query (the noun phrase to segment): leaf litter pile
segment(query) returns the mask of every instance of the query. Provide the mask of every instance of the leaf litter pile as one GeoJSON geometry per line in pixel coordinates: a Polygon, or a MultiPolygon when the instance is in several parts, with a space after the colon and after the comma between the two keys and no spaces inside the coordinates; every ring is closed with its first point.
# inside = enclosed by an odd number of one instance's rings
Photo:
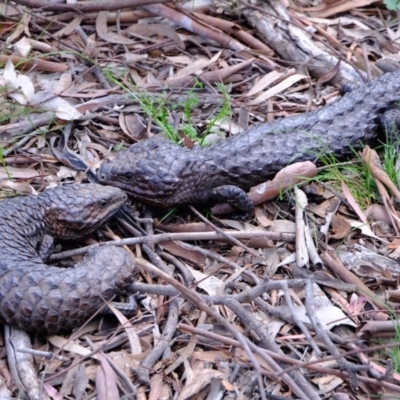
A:
{"type": "MultiPolygon", "coordinates": [[[[386,145],[375,151],[367,148],[352,161],[322,160],[290,165],[273,180],[251,190],[250,197],[257,206],[254,217],[242,223],[223,215],[231,210],[227,205],[152,213],[132,200],[131,209],[85,243],[62,244],[64,252],[54,252],[51,263],[78,261],[86,251],[84,246],[106,241],[128,246],[141,271],[131,288],[138,302],[138,313],[129,320],[110,304],[114,316],[92,320],[68,335],[44,337],[5,327],[2,343],[0,398],[45,399],[324,399],[400,398],[400,336],[397,323],[400,240],[400,218],[396,208],[396,144],[386,145]]],[[[38,193],[47,187],[91,180],[103,159],[136,142],[156,134],[166,134],[187,147],[209,144],[264,122],[309,111],[337,99],[341,84],[355,84],[399,67],[400,33],[395,1],[302,1],[194,1],[171,3],[136,0],[57,2],[22,0],[1,4],[1,68],[0,183],[3,197],[38,193]]]]}

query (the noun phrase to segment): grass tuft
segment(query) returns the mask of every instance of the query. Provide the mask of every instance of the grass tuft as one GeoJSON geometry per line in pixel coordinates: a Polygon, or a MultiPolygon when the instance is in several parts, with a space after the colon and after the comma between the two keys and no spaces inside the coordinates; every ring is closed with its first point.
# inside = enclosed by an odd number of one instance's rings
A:
{"type": "Polygon", "coordinates": [[[221,106],[216,114],[208,123],[203,133],[200,134],[192,122],[192,115],[199,102],[198,96],[195,90],[202,87],[201,82],[197,81],[193,87],[187,91],[187,95],[185,101],[175,104],[168,103],[168,93],[156,94],[142,93],[137,87],[133,86],[134,91],[120,81],[109,70],[105,70],[105,74],[107,78],[137,100],[143,110],[146,114],[163,132],[169,140],[175,143],[179,143],[182,139],[178,132],[182,132],[184,136],[201,145],[205,145],[205,140],[207,136],[219,123],[231,115],[230,98],[226,86],[220,83],[216,84],[217,89],[221,96],[221,106]],[[174,121],[172,114],[180,109],[182,117],[179,125],[176,128],[170,121],[174,121]]]}

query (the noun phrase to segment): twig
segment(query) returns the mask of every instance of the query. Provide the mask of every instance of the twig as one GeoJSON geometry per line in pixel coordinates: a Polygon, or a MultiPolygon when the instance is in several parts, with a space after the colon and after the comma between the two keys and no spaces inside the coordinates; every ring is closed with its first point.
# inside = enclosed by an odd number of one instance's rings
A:
{"type": "Polygon", "coordinates": [[[242,248],[249,253],[256,257],[259,257],[259,253],[245,245],[235,238],[230,235],[226,232],[219,228],[214,224],[210,221],[208,220],[192,206],[189,206],[190,210],[199,218],[206,224],[216,231],[218,233],[224,236],[227,240],[233,244],[242,248]]]}
{"type": "Polygon", "coordinates": [[[304,334],[310,345],[318,357],[322,357],[322,351],[321,351],[312,337],[309,331],[302,321],[299,319],[295,310],[290,296],[289,289],[287,282],[283,281],[280,282],[282,282],[282,286],[287,306],[294,320],[296,325],[302,332],[304,334]]]}
{"type": "Polygon", "coordinates": [[[45,394],[38,378],[32,354],[25,352],[20,352],[19,349],[31,349],[32,345],[28,333],[5,324],[5,342],[7,350],[8,362],[13,380],[20,390],[24,391],[30,400],[49,400],[49,397],[45,394]]]}
{"type": "Polygon", "coordinates": [[[261,280],[257,275],[252,272],[242,268],[236,263],[229,259],[214,252],[213,251],[196,246],[191,245],[185,242],[180,241],[179,244],[183,247],[193,250],[198,251],[208,257],[232,268],[236,270],[242,270],[241,274],[248,276],[256,285],[260,284],[261,280]]]}
{"type": "Polygon", "coordinates": [[[336,357],[339,364],[344,370],[346,370],[349,376],[352,388],[355,389],[358,387],[357,380],[356,371],[365,370],[370,368],[368,365],[367,369],[365,366],[358,366],[354,364],[349,362],[342,356],[340,352],[330,339],[316,314],[314,306],[313,291],[313,284],[309,279],[306,284],[305,292],[306,304],[306,313],[315,331],[318,336],[323,342],[332,355],[336,357]]]}
{"type": "Polygon", "coordinates": [[[82,13],[102,11],[107,11],[118,10],[126,8],[132,9],[148,4],[159,3],[163,3],[168,0],[124,0],[102,1],[80,1],[70,4],[59,3],[55,4],[50,3],[46,0],[15,0],[14,2],[21,5],[24,5],[31,8],[40,8],[46,11],[62,12],[71,11],[78,11],[82,13]]]}
{"type": "Polygon", "coordinates": [[[308,264],[309,259],[308,254],[306,243],[305,235],[305,231],[306,227],[304,219],[304,210],[308,203],[307,198],[305,194],[301,189],[295,188],[296,205],[295,209],[296,229],[296,262],[299,268],[303,267],[308,264]]]}
{"type": "MultiPolygon", "coordinates": [[[[142,362],[138,372],[138,380],[143,384],[149,384],[150,379],[149,376],[150,371],[154,365],[159,359],[170,344],[171,339],[175,333],[179,317],[179,303],[177,298],[174,298],[169,301],[168,317],[161,336],[156,344],[155,343],[153,348],[142,362]]],[[[151,261],[154,264],[163,271],[168,271],[168,267],[163,262],[159,256],[146,245],[143,245],[143,249],[145,250],[151,261]]]]}
{"type": "MultiPolygon", "coordinates": [[[[230,298],[224,304],[232,310],[240,319],[244,323],[258,335],[261,341],[262,347],[279,354],[283,354],[281,350],[270,336],[262,323],[261,323],[250,313],[246,311],[240,303],[230,298]]],[[[282,376],[284,381],[298,397],[305,400],[320,399],[320,398],[300,373],[282,376]]],[[[268,354],[267,361],[272,368],[277,371],[280,371],[285,367],[278,364],[268,354]]]]}
{"type": "MultiPolygon", "coordinates": [[[[136,238],[130,238],[110,241],[96,244],[73,250],[55,254],[50,257],[50,261],[54,261],[78,255],[84,254],[93,248],[96,248],[104,246],[115,245],[121,247],[127,245],[146,244],[168,242],[178,240],[215,240],[224,239],[224,236],[214,232],[203,232],[199,233],[167,233],[136,238]]],[[[267,238],[279,241],[294,241],[294,234],[288,233],[281,233],[261,231],[251,232],[241,232],[233,231],[229,233],[234,237],[240,239],[248,239],[252,237],[267,237],[267,238]]]]}
{"type": "MultiPolygon", "coordinates": [[[[221,324],[236,337],[243,347],[252,363],[259,376],[260,374],[260,366],[257,360],[254,356],[249,347],[251,342],[239,332],[221,315],[212,309],[199,295],[180,283],[170,276],[144,260],[137,260],[143,266],[149,271],[150,271],[160,278],[171,284],[180,291],[183,297],[192,303],[196,304],[197,308],[205,312],[221,324]]],[[[259,381],[260,386],[259,389],[261,394],[264,393],[264,388],[261,381],[259,381]]],[[[265,399],[265,395],[261,398],[265,399]]]]}

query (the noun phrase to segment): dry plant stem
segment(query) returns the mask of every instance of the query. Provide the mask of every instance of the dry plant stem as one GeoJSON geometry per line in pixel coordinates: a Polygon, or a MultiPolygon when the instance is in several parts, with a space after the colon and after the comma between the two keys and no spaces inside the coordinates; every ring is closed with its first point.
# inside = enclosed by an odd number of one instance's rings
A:
{"type": "Polygon", "coordinates": [[[141,220],[143,224],[144,224],[146,233],[149,235],[154,235],[154,227],[153,222],[154,222],[150,211],[146,208],[144,211],[144,218],[141,219],[137,218],[136,217],[136,221],[139,223],[141,220]]]}
{"type": "Polygon", "coordinates": [[[43,391],[40,384],[34,364],[33,356],[31,354],[20,352],[19,349],[31,349],[32,346],[29,335],[24,331],[11,327],[8,325],[4,325],[5,341],[8,359],[8,363],[13,380],[17,385],[19,389],[26,393],[26,394],[30,400],[49,400],[49,398],[43,391]]]}
{"type": "Polygon", "coordinates": [[[216,226],[212,222],[208,220],[192,206],[189,206],[190,210],[199,218],[206,224],[209,226],[218,233],[224,236],[227,240],[233,244],[242,248],[249,253],[256,257],[260,254],[253,249],[252,249],[233,237],[228,234],[230,233],[225,232],[221,229],[216,226]]]}
{"type": "MultiPolygon", "coordinates": [[[[0,133],[6,132],[13,138],[31,133],[33,129],[36,129],[41,127],[50,125],[52,122],[56,122],[57,118],[54,112],[46,112],[38,115],[33,115],[20,121],[6,125],[0,126],[0,133]]],[[[115,104],[124,105],[138,104],[138,100],[125,94],[123,95],[110,95],[99,99],[91,100],[76,106],[76,109],[84,115],[79,119],[83,121],[92,119],[96,116],[92,114],[86,114],[90,111],[94,111],[114,106],[115,104]]],[[[199,96],[199,105],[208,103],[213,104],[217,104],[221,100],[216,96],[199,96]]],[[[171,95],[168,99],[168,103],[175,102],[185,102],[185,95],[171,95]]],[[[154,94],[150,95],[154,97],[154,94]]]]}
{"type": "MultiPolygon", "coordinates": [[[[304,279],[293,279],[295,280],[283,281],[265,281],[251,289],[246,287],[241,293],[233,295],[220,295],[212,296],[201,294],[197,294],[202,297],[205,302],[216,305],[219,305],[226,301],[227,297],[233,299],[240,303],[248,303],[256,299],[267,291],[278,290],[282,290],[284,285],[288,288],[303,288],[306,282],[304,279]]],[[[149,284],[138,282],[134,282],[128,287],[127,292],[132,293],[137,292],[149,294],[162,295],[171,297],[176,296],[181,296],[179,290],[170,285],[165,285],[149,284]]],[[[292,319],[289,323],[293,323],[292,319]]]]}
{"type": "Polygon", "coordinates": [[[40,128],[22,137],[19,141],[15,143],[14,144],[12,140],[7,141],[7,144],[12,144],[7,149],[3,151],[3,156],[7,156],[11,154],[13,152],[20,147],[24,145],[31,140],[31,138],[38,135],[43,134],[43,129],[40,128]]]}
{"type": "MultiPolygon", "coordinates": [[[[49,261],[54,261],[77,255],[85,254],[89,249],[102,246],[113,245],[120,246],[142,244],[151,244],[174,241],[177,240],[214,240],[225,239],[224,236],[214,232],[202,232],[193,234],[187,233],[168,233],[136,238],[130,238],[110,241],[92,245],[82,248],[52,255],[49,261]]],[[[234,237],[240,239],[248,239],[254,237],[266,237],[273,240],[288,242],[286,241],[294,242],[294,234],[288,233],[264,232],[266,231],[252,232],[239,232],[233,231],[228,233],[234,237]]]]}
{"type": "Polygon", "coordinates": [[[6,64],[8,60],[11,60],[13,64],[17,66],[18,69],[27,70],[38,70],[48,72],[58,72],[62,73],[68,70],[69,66],[65,64],[48,61],[39,58],[28,60],[27,58],[21,57],[14,55],[10,56],[2,54],[0,54],[0,64],[6,64]]]}
{"type": "MultiPolygon", "coordinates": [[[[76,106],[76,109],[82,113],[85,113],[89,111],[98,111],[105,108],[112,108],[115,104],[122,105],[139,105],[137,98],[130,96],[126,94],[118,94],[114,95],[112,94],[107,96],[85,102],[76,106]]],[[[215,105],[220,104],[220,96],[213,96],[205,94],[198,97],[198,107],[207,104],[215,105]]],[[[165,104],[182,104],[187,100],[187,96],[183,94],[169,94],[165,104]]],[[[141,93],[141,96],[150,98],[154,99],[154,93],[141,93]]]]}
{"type": "Polygon", "coordinates": [[[321,351],[312,337],[309,331],[302,321],[298,318],[292,302],[287,282],[281,280],[286,303],[292,316],[296,326],[301,330],[305,337],[316,354],[317,357],[322,357],[322,351],[321,351]]]}
{"type": "MultiPolygon", "coordinates": [[[[152,223],[147,222],[147,218],[144,219],[145,221],[139,221],[133,216],[133,220],[137,222],[131,222],[131,215],[124,211],[121,215],[125,216],[122,218],[117,216],[117,219],[120,225],[125,229],[131,234],[136,237],[145,237],[149,235],[153,235],[154,233],[152,223]],[[140,225],[140,222],[144,222],[145,226],[145,230],[143,230],[140,225]]],[[[154,245],[154,243],[149,243],[149,246],[158,251],[156,252],[162,252],[162,248],[158,245],[154,245]]],[[[115,237],[109,236],[110,239],[116,239],[115,237]]],[[[149,220],[152,222],[152,219],[149,220]]],[[[137,248],[140,249],[140,247],[137,248]]]]}
{"type": "Polygon", "coordinates": [[[368,338],[371,334],[380,334],[384,332],[389,332],[394,334],[398,325],[400,325],[400,320],[391,320],[389,321],[366,321],[365,323],[358,332],[358,337],[364,338],[368,338]]]}
{"type": "MultiPolygon", "coordinates": [[[[273,307],[268,304],[263,300],[258,298],[254,300],[258,306],[265,312],[271,315],[281,319],[286,322],[295,325],[295,322],[291,314],[286,313],[273,307]]],[[[327,330],[327,335],[334,341],[342,345],[347,345],[348,341],[337,335],[327,330]]],[[[303,322],[306,327],[310,330],[315,330],[311,323],[303,322]]]]}
{"type": "MultiPolygon", "coordinates": [[[[71,50],[77,53],[75,54],[80,56],[81,51],[81,47],[75,45],[52,34],[48,31],[44,30],[42,26],[36,23],[35,23],[32,18],[30,22],[33,27],[42,32],[43,37],[50,38],[57,42],[57,47],[55,51],[65,50],[69,51],[71,50]]],[[[39,12],[35,13],[30,11],[30,15],[40,21],[44,21],[47,23],[47,27],[55,21],[50,18],[46,18],[43,14],[39,12]]],[[[60,24],[65,28],[68,24],[57,21],[56,24],[60,24]]],[[[21,11],[21,18],[23,14],[21,11]]]]}
{"type": "Polygon", "coordinates": [[[179,318],[179,303],[178,299],[173,299],[169,301],[168,316],[161,336],[158,341],[154,346],[147,356],[141,363],[138,373],[138,379],[141,384],[148,384],[150,379],[149,374],[151,370],[156,363],[161,357],[167,347],[169,346],[174,334],[175,334],[179,318]]]}
{"type": "Polygon", "coordinates": [[[108,363],[114,371],[119,377],[122,383],[125,390],[127,396],[135,396],[137,391],[136,388],[126,374],[108,355],[104,353],[104,351],[93,343],[88,336],[85,336],[85,340],[89,345],[92,351],[98,354],[98,357],[104,357],[108,363]]]}
{"type": "MultiPolygon", "coordinates": [[[[315,365],[322,361],[318,360],[308,362],[304,362],[282,355],[277,354],[268,350],[257,348],[264,353],[268,353],[273,358],[278,361],[294,365],[282,372],[289,372],[299,368],[306,368],[321,374],[332,375],[337,376],[344,379],[348,378],[347,373],[329,368],[326,368],[315,365]]],[[[207,331],[192,327],[191,325],[179,324],[177,328],[183,332],[194,333],[199,336],[203,336],[223,343],[229,346],[239,347],[241,345],[235,340],[207,331]]],[[[378,382],[374,379],[360,375],[356,377],[362,382],[373,384],[384,387],[397,393],[400,393],[400,386],[383,381],[382,382],[378,382]]],[[[380,346],[375,346],[369,349],[371,351],[383,350],[386,346],[385,344],[380,346]]],[[[360,349],[348,352],[343,355],[350,356],[365,350],[363,349],[360,349]]],[[[328,361],[335,360],[335,357],[326,357],[323,361],[328,361]]],[[[278,373],[275,378],[279,378],[282,373],[278,373]]],[[[267,375],[273,378],[273,375],[267,375]]],[[[263,356],[257,352],[261,357],[263,356]]],[[[392,345],[398,345],[398,343],[392,345]]]]}
{"type": "Polygon", "coordinates": [[[392,226],[395,231],[396,236],[399,236],[400,222],[398,218],[396,216],[396,211],[388,193],[381,181],[380,181],[376,178],[374,178],[376,186],[377,186],[379,194],[380,194],[384,207],[386,210],[387,214],[389,217],[392,226]]]}
{"type": "Polygon", "coordinates": [[[383,169],[378,155],[375,150],[373,150],[368,146],[366,146],[363,151],[361,155],[363,160],[368,166],[373,177],[383,183],[393,194],[396,198],[400,199],[400,192],[393,183],[388,175],[383,169]]]}
{"type": "MultiPolygon", "coordinates": [[[[272,49],[270,48],[264,43],[253,35],[243,29],[238,25],[232,22],[219,18],[214,17],[203,13],[197,12],[193,12],[192,14],[202,21],[209,25],[213,26],[222,31],[230,35],[235,36],[242,42],[244,43],[252,49],[261,51],[265,54],[272,53],[272,49]]],[[[267,60],[268,64],[269,62],[272,70],[279,66],[271,60],[267,60]]]]}
{"type": "Polygon", "coordinates": [[[309,257],[312,263],[315,267],[322,267],[322,261],[319,255],[316,247],[314,243],[313,239],[311,235],[311,230],[309,226],[308,225],[305,229],[305,236],[307,249],[309,257]]]}
{"type": "MultiPolygon", "coordinates": [[[[231,77],[236,73],[247,67],[250,67],[253,63],[255,59],[250,59],[240,63],[213,71],[209,72],[205,72],[197,77],[205,84],[207,81],[207,85],[212,87],[210,84],[217,82],[224,82],[231,77]]],[[[195,84],[195,79],[191,75],[186,77],[178,78],[171,78],[165,81],[165,84],[170,88],[174,88],[189,87],[195,84]]]]}
{"type": "Polygon", "coordinates": [[[337,256],[331,251],[324,251],[321,255],[321,259],[323,260],[324,264],[328,266],[334,273],[346,282],[356,285],[358,294],[365,296],[381,310],[386,311],[387,309],[384,301],[376,296],[376,294],[372,291],[354,274],[346,268],[337,256]]]}
{"type": "Polygon", "coordinates": [[[295,208],[296,234],[296,262],[299,268],[303,267],[308,264],[309,258],[306,244],[305,233],[306,228],[304,218],[304,210],[308,203],[307,198],[304,192],[297,188],[295,188],[296,207],[295,208]]]}
{"type": "Polygon", "coordinates": [[[326,238],[326,242],[328,239],[329,228],[332,222],[333,216],[337,214],[336,213],[341,203],[341,199],[335,199],[334,201],[329,208],[326,215],[325,219],[326,223],[322,226],[320,230],[326,238]]]}
{"type": "Polygon", "coordinates": [[[154,4],[145,6],[141,8],[155,15],[161,16],[188,30],[189,31],[197,34],[207,39],[210,39],[215,41],[225,48],[229,48],[236,51],[245,51],[247,48],[242,44],[220,30],[202,24],[192,19],[189,15],[162,4],[154,4]]]}
{"type": "Polygon", "coordinates": [[[25,353],[33,355],[32,356],[58,360],[64,362],[69,362],[70,360],[69,358],[62,356],[59,355],[52,352],[43,351],[31,349],[23,348],[24,349],[19,348],[18,351],[22,353],[25,353]]]}
{"type": "MultiPolygon", "coordinates": [[[[168,376],[174,371],[186,360],[192,356],[193,352],[198,344],[198,339],[196,335],[192,334],[189,341],[187,345],[183,350],[175,361],[164,370],[164,375],[168,376]]],[[[205,312],[201,312],[197,320],[197,325],[200,326],[206,323],[207,318],[207,314],[205,312]]]]}
{"type": "MultiPolygon", "coordinates": [[[[161,336],[148,355],[141,363],[138,373],[138,379],[141,384],[148,384],[150,380],[149,375],[152,368],[162,355],[167,347],[169,346],[175,332],[179,317],[179,302],[177,298],[169,300],[169,304],[168,317],[161,336]]],[[[146,245],[143,245],[143,248],[147,254],[151,262],[164,272],[169,270],[168,268],[164,263],[159,256],[146,245]]]]}
{"type": "Polygon", "coordinates": [[[108,11],[119,10],[125,8],[136,8],[147,4],[160,3],[166,2],[168,0],[117,0],[109,1],[105,0],[89,1],[79,1],[72,4],[54,4],[45,0],[14,0],[16,4],[24,5],[31,8],[41,8],[45,11],[63,12],[72,11],[84,13],[110,10],[108,11]]]}
{"type": "Polygon", "coordinates": [[[370,149],[370,147],[366,146],[362,153],[362,158],[369,168],[371,173],[373,176],[379,192],[382,198],[384,205],[391,220],[392,225],[396,232],[396,236],[399,236],[400,225],[400,221],[396,214],[396,211],[390,198],[384,186],[385,185],[392,193],[397,199],[400,199],[400,192],[391,180],[387,173],[383,169],[381,162],[378,155],[375,150],[370,149]]]}
{"type": "MultiPolygon", "coordinates": [[[[46,370],[42,375],[42,381],[47,382],[51,381],[64,375],[68,371],[88,359],[93,358],[97,360],[97,352],[101,349],[96,349],[85,355],[82,358],[75,361],[70,365],[64,369],[52,374],[51,377],[46,378],[46,370]]],[[[58,339],[58,336],[49,336],[48,339],[49,342],[60,349],[60,351],[64,349],[65,342],[61,345],[58,339]]],[[[117,345],[113,341],[120,330],[115,330],[110,339],[108,339],[112,346],[117,345]]],[[[69,338],[68,343],[74,341],[78,336],[79,331],[77,331],[69,338]]],[[[126,337],[129,335],[125,332],[121,334],[126,337]]],[[[108,345],[104,346],[104,351],[107,350],[107,346],[108,345]]],[[[117,367],[115,369],[118,374],[117,367]]],[[[112,361],[109,362],[112,363],[112,361]]]]}
{"type": "Polygon", "coordinates": [[[242,270],[242,274],[246,276],[251,279],[257,286],[261,281],[257,275],[250,271],[245,270],[236,263],[227,258],[216,253],[210,250],[202,248],[198,246],[194,246],[189,244],[185,242],[179,241],[178,244],[183,247],[191,250],[198,251],[208,257],[223,264],[231,267],[236,270],[242,270]]]}
{"type": "MultiPolygon", "coordinates": [[[[292,21],[285,7],[285,3],[278,0],[270,0],[262,2],[262,8],[241,0],[241,3],[247,7],[243,9],[243,14],[252,26],[257,30],[260,37],[284,59],[297,65],[301,65],[305,64],[309,72],[317,78],[323,77],[337,65],[339,59],[328,53],[325,42],[321,46],[317,46],[310,38],[309,33],[295,25],[292,21]]],[[[358,82],[362,81],[358,73],[350,65],[345,62],[341,62],[339,72],[333,79],[334,83],[358,82]]]]}
{"type": "MultiPolygon", "coordinates": [[[[324,277],[321,273],[316,272],[314,273],[308,270],[303,268],[299,268],[295,265],[291,265],[291,270],[293,278],[300,279],[307,279],[313,282],[326,287],[327,289],[331,288],[343,291],[352,293],[357,289],[356,285],[346,283],[339,279],[335,278],[331,278],[327,276],[324,277]]],[[[331,294],[332,298],[337,298],[337,292],[333,295],[331,294]]]]}
{"type": "MultiPolygon", "coordinates": [[[[110,84],[104,76],[99,67],[92,62],[90,61],[89,57],[88,57],[84,59],[92,65],[92,71],[94,75],[97,79],[100,84],[106,89],[111,89],[111,85],[110,84]]],[[[88,38],[81,26],[77,26],[76,30],[86,47],[88,43],[88,38]]]]}
{"type": "MultiPolygon", "coordinates": [[[[319,182],[318,182],[324,189],[333,194],[333,195],[350,209],[352,209],[352,206],[342,194],[336,191],[331,187],[327,184],[321,181],[319,182]]],[[[323,168],[319,168],[319,170],[323,170],[325,168],[321,167],[323,168]]],[[[351,162],[350,165],[352,165],[355,163],[351,162]]],[[[341,164],[347,165],[347,163],[343,163],[341,164]]]]}
{"type": "MultiPolygon", "coordinates": [[[[111,24],[115,23],[119,17],[121,23],[137,23],[140,19],[150,17],[151,14],[142,10],[126,10],[128,11],[116,12],[109,12],[108,14],[107,23],[111,24]]],[[[55,15],[49,16],[46,20],[59,23],[65,21],[69,21],[73,20],[76,16],[76,12],[71,11],[55,15]]],[[[81,16],[83,21],[89,21],[93,23],[98,16],[98,12],[90,12],[79,15],[81,16]]]]}
{"type": "Polygon", "coordinates": [[[0,129],[0,133],[6,132],[13,138],[27,134],[33,131],[32,130],[49,124],[51,121],[56,119],[55,112],[46,112],[41,114],[37,115],[30,116],[19,122],[1,126],[0,129]]]}
{"type": "MultiPolygon", "coordinates": [[[[352,344],[346,346],[350,349],[341,355],[344,357],[350,357],[355,355],[359,357],[360,359],[364,358],[363,363],[365,364],[369,364],[371,370],[371,365],[375,364],[370,362],[365,356],[365,351],[371,352],[375,352],[387,349],[388,348],[388,344],[373,346],[366,349],[358,347],[352,344]]],[[[319,360],[315,360],[307,362],[302,362],[302,368],[308,368],[316,371],[320,368],[325,369],[325,367],[317,366],[318,369],[314,368],[317,364],[328,362],[338,359],[333,356],[325,356],[323,361],[319,360]]],[[[344,377],[348,377],[347,373],[343,373],[336,370],[334,375],[344,377]]],[[[400,386],[392,384],[391,385],[396,392],[400,392],[400,386]]],[[[297,368],[295,363],[291,363],[295,366],[293,366],[284,371],[288,372],[297,368]]],[[[400,343],[390,343],[390,347],[397,347],[400,343]]],[[[357,378],[363,382],[362,375],[357,375],[357,378]]],[[[400,375],[396,374],[398,375],[396,379],[398,382],[400,379],[400,375]]]]}
{"type": "MultiPolygon", "coordinates": [[[[134,259],[137,263],[156,275],[179,290],[184,298],[192,303],[196,304],[199,309],[205,312],[212,317],[218,322],[222,324],[241,344],[248,355],[258,375],[259,389],[261,394],[265,393],[260,373],[260,365],[252,353],[249,347],[250,341],[239,332],[218,313],[209,307],[199,295],[185,286],[176,281],[176,280],[153,265],[142,259],[134,259]]],[[[262,399],[266,399],[264,395],[262,399]]]]}
{"type": "Polygon", "coordinates": [[[317,335],[323,342],[331,354],[336,357],[339,364],[348,374],[349,376],[352,388],[355,389],[358,387],[356,373],[354,372],[367,369],[363,366],[358,366],[354,364],[349,362],[342,356],[340,352],[330,339],[316,314],[314,306],[313,283],[309,279],[306,284],[305,290],[306,306],[306,314],[313,326],[317,335]]]}
{"type": "MultiPolygon", "coordinates": [[[[232,310],[240,319],[246,325],[257,334],[260,339],[262,347],[281,355],[283,353],[270,336],[262,323],[258,321],[238,302],[229,298],[223,304],[232,310]]],[[[287,374],[283,373],[282,376],[283,380],[299,398],[311,400],[312,399],[316,400],[320,398],[301,374],[299,371],[294,374],[287,374]]],[[[282,372],[280,371],[288,365],[281,366],[273,360],[274,359],[265,353],[264,352],[264,357],[273,370],[282,372]]],[[[256,346],[253,344],[253,351],[256,346]]]]}
{"type": "MultiPolygon", "coordinates": [[[[369,374],[373,377],[379,381],[385,380],[386,381],[393,381],[393,375],[394,377],[393,368],[393,360],[389,358],[386,362],[386,367],[383,373],[381,373],[374,368],[372,364],[369,369],[369,374]]],[[[360,361],[364,364],[369,364],[370,360],[366,357],[362,357],[363,353],[362,353],[360,354],[359,355],[360,361]]]]}
{"type": "Polygon", "coordinates": [[[165,252],[162,252],[159,256],[175,266],[179,271],[182,277],[185,284],[189,287],[195,280],[194,276],[193,275],[189,269],[180,261],[177,258],[170,254],[165,252]]]}

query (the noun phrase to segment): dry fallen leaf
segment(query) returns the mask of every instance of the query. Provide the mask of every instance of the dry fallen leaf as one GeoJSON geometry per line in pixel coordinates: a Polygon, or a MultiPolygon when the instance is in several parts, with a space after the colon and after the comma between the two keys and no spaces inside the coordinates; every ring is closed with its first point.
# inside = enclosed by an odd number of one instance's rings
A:
{"type": "Polygon", "coordinates": [[[182,389],[179,395],[177,400],[186,400],[197,393],[198,393],[207,385],[211,383],[214,379],[219,382],[223,379],[227,379],[227,375],[225,373],[212,369],[204,369],[198,373],[195,378],[191,383],[185,385],[182,389]]]}
{"type": "Polygon", "coordinates": [[[336,214],[332,217],[331,226],[331,228],[333,232],[333,233],[330,237],[333,239],[341,239],[346,237],[351,231],[351,226],[347,219],[340,215],[336,214]]]}
{"type": "Polygon", "coordinates": [[[119,394],[117,382],[117,378],[116,374],[112,368],[103,354],[99,353],[98,356],[100,361],[100,365],[98,366],[96,380],[97,400],[115,400],[119,398],[119,394]]]}

